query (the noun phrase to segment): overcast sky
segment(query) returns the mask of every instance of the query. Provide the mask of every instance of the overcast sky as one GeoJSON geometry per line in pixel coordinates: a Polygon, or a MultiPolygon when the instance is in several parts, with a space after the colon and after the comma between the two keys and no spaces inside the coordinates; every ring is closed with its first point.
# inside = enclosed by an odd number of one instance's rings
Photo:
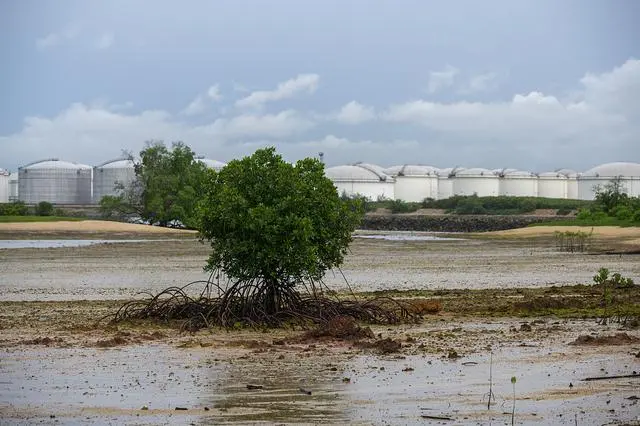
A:
{"type": "Polygon", "coordinates": [[[20,0],[0,3],[0,167],[12,170],[31,161],[52,157],[94,165],[119,156],[123,149],[138,153],[146,140],[184,141],[199,154],[222,162],[251,153],[258,147],[274,144],[289,161],[324,152],[327,165],[364,161],[388,166],[402,163],[493,168],[510,167],[540,172],[565,167],[581,171],[608,161],[640,161],[640,0],[429,1],[425,0],[308,0],[150,1],[20,0]]]}

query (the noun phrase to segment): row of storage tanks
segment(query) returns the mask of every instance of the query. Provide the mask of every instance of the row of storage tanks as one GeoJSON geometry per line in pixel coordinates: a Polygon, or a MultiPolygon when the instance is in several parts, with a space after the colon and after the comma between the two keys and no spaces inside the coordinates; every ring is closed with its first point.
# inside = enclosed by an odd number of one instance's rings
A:
{"type": "Polygon", "coordinates": [[[396,199],[412,202],[420,202],[426,198],[444,199],[457,195],[500,196],[520,196],[592,200],[595,195],[596,187],[604,185],[616,178],[620,178],[625,192],[631,196],[640,196],[640,163],[618,162],[603,164],[581,173],[566,169],[536,174],[515,169],[451,168],[439,169],[431,166],[417,165],[400,165],[384,168],[373,164],[361,163],[326,168],[326,174],[334,183],[341,194],[360,195],[372,200],[384,199],[396,199]]]}
{"type": "MultiPolygon", "coordinates": [[[[28,164],[19,168],[17,173],[11,173],[0,169],[0,203],[20,200],[28,204],[36,204],[42,201],[63,205],[79,205],[96,204],[106,195],[116,195],[116,183],[127,185],[135,178],[134,162],[130,159],[118,159],[109,161],[93,167],[87,165],[54,159],[47,159],[28,164]]],[[[225,166],[224,162],[202,158],[197,159],[210,168],[219,169],[225,166]]]]}
{"type": "MultiPolygon", "coordinates": [[[[330,167],[325,170],[326,175],[332,180],[340,194],[361,195],[373,200],[382,199],[396,199],[413,202],[420,202],[426,198],[443,199],[456,195],[500,196],[523,196],[589,200],[594,198],[596,186],[605,184],[615,178],[620,178],[625,191],[632,196],[640,196],[640,164],[619,162],[600,165],[582,173],[566,169],[536,174],[513,169],[453,168],[439,169],[431,166],[417,165],[401,165],[385,168],[372,164],[360,163],[330,167]]],[[[53,159],[49,159],[21,166],[16,175],[0,169],[0,202],[20,200],[30,204],[46,201],[56,204],[81,205],[96,203],[105,195],[115,195],[115,183],[127,184],[135,178],[134,163],[131,159],[118,159],[106,162],[95,167],[53,159]]],[[[208,167],[218,169],[224,167],[224,162],[202,158],[197,159],[208,167]]]]}

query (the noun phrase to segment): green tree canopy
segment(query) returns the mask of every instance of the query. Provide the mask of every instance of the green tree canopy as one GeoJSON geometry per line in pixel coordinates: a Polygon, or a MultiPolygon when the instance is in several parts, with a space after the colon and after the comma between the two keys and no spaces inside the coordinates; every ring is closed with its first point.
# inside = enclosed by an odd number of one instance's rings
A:
{"type": "MultiPolygon", "coordinates": [[[[293,165],[284,161],[273,147],[256,151],[252,156],[230,162],[218,172],[212,170],[208,172],[203,198],[200,204],[200,236],[211,243],[212,251],[205,269],[222,271],[229,278],[240,282],[259,281],[264,283],[272,296],[282,289],[303,282],[310,283],[321,280],[327,270],[341,264],[355,228],[363,217],[360,203],[341,200],[333,184],[324,174],[324,166],[319,160],[307,158],[293,165]]],[[[277,310],[272,299],[266,309],[277,310]]]]}
{"type": "Polygon", "coordinates": [[[171,151],[161,142],[148,143],[140,154],[140,162],[135,165],[136,185],[140,185],[140,214],[143,219],[162,226],[166,226],[177,220],[187,227],[193,228],[197,225],[196,208],[206,175],[206,166],[197,160],[193,151],[186,145],[181,142],[173,143],[171,151]]]}

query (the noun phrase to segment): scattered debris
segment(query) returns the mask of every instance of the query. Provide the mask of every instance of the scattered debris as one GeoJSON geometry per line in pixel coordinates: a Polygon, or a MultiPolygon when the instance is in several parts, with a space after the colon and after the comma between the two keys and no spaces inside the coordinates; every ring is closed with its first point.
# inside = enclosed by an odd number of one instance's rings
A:
{"type": "Polygon", "coordinates": [[[128,343],[128,342],[124,337],[117,335],[119,336],[113,336],[115,337],[109,339],[99,340],[95,343],[95,346],[101,348],[108,348],[123,345],[128,343]]]}
{"type": "Polygon", "coordinates": [[[262,387],[264,386],[260,385],[247,384],[246,386],[248,390],[260,390],[264,388],[262,387]]]}
{"type": "Polygon", "coordinates": [[[341,315],[330,319],[313,330],[306,333],[303,338],[307,339],[312,338],[316,339],[322,337],[327,337],[344,340],[349,340],[370,339],[375,337],[375,336],[370,327],[360,327],[354,317],[341,315]]]}
{"type": "Polygon", "coordinates": [[[456,350],[450,349],[447,356],[448,359],[457,359],[460,357],[457,352],[456,350]]]}
{"type": "Polygon", "coordinates": [[[531,325],[527,323],[522,323],[520,327],[520,331],[528,332],[532,331],[532,329],[531,325]]]}
{"type": "Polygon", "coordinates": [[[588,381],[605,380],[612,379],[633,378],[640,378],[640,374],[634,371],[632,374],[624,375],[603,376],[589,377],[582,380],[584,381],[588,381]]]}
{"type": "Polygon", "coordinates": [[[453,421],[454,419],[450,417],[440,416],[425,415],[421,415],[422,418],[425,419],[436,420],[440,420],[453,421]]]}

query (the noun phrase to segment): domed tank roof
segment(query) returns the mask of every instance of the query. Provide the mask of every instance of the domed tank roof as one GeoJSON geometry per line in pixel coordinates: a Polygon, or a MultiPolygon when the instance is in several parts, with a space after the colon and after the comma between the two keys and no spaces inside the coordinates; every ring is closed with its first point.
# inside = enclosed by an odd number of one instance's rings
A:
{"type": "Polygon", "coordinates": [[[568,177],[564,174],[559,172],[542,172],[544,173],[539,173],[538,176],[539,178],[550,179],[565,179],[568,177]]]}
{"type": "Polygon", "coordinates": [[[436,176],[438,171],[435,167],[423,165],[412,165],[406,164],[404,165],[398,165],[394,166],[384,169],[384,173],[391,176],[436,176]]]}
{"type": "Polygon", "coordinates": [[[441,178],[446,178],[454,176],[457,173],[465,169],[461,167],[451,167],[447,168],[437,169],[437,175],[441,178]]]}
{"type": "Polygon", "coordinates": [[[482,168],[470,168],[468,169],[463,169],[459,171],[456,171],[455,176],[458,177],[480,177],[497,178],[493,171],[488,169],[482,168]]]}
{"type": "Polygon", "coordinates": [[[564,175],[569,178],[574,178],[578,176],[578,174],[575,170],[564,168],[563,169],[559,169],[555,171],[564,175]]]}
{"type": "Polygon", "coordinates": [[[387,181],[390,177],[374,168],[368,167],[369,165],[365,163],[358,163],[351,165],[345,165],[330,167],[325,169],[325,175],[330,179],[334,181],[349,181],[372,182],[382,182],[387,181]]]}
{"type": "Polygon", "coordinates": [[[509,168],[501,168],[497,169],[493,169],[492,172],[497,175],[500,176],[504,176],[505,174],[518,171],[517,169],[509,168]]]}
{"type": "Polygon", "coordinates": [[[608,163],[597,166],[587,171],[582,174],[583,177],[599,177],[603,178],[624,177],[640,177],[640,164],[627,162],[615,162],[611,163],[608,163]]]}
{"type": "Polygon", "coordinates": [[[513,170],[513,171],[506,172],[501,175],[505,177],[506,178],[533,178],[537,176],[535,174],[530,172],[517,170],[513,170]]]}
{"type": "Polygon", "coordinates": [[[33,162],[19,168],[25,170],[55,169],[64,169],[68,170],[70,169],[74,170],[91,169],[90,166],[78,163],[74,163],[60,160],[56,158],[51,158],[53,159],[49,159],[33,162]]]}
{"type": "Polygon", "coordinates": [[[134,164],[133,160],[126,158],[118,158],[120,159],[111,160],[96,166],[95,168],[100,169],[120,169],[133,168],[134,164]]]}
{"type": "Polygon", "coordinates": [[[198,161],[202,163],[207,167],[215,170],[219,170],[226,166],[226,163],[220,161],[204,158],[197,158],[197,162],[198,161]]]}

